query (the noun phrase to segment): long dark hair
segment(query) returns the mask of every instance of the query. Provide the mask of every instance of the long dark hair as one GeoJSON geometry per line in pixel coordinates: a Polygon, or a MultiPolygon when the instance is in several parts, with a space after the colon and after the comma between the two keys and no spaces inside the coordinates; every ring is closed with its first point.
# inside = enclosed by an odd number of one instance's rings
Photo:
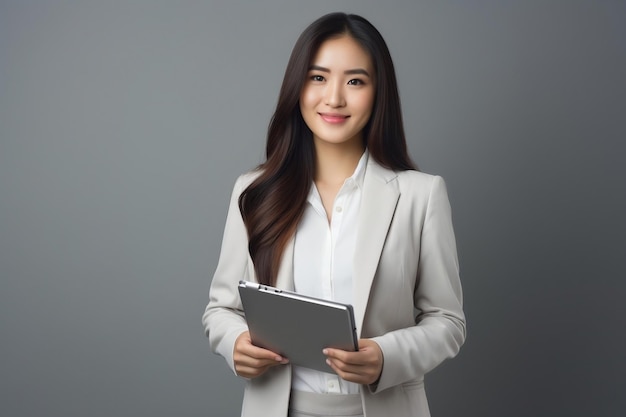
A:
{"type": "Polygon", "coordinates": [[[360,16],[341,13],[332,13],[319,18],[304,30],[295,44],[286,69],[276,109],[268,128],[266,151],[266,161],[258,167],[259,175],[244,191],[239,198],[239,206],[248,233],[250,254],[253,261],[258,282],[268,285],[275,285],[282,254],[287,244],[293,236],[304,211],[309,190],[314,179],[315,153],[311,132],[305,123],[300,112],[299,99],[311,62],[322,43],[331,38],[346,34],[356,40],[370,55],[373,62],[376,82],[375,101],[371,116],[363,131],[364,146],[368,148],[371,157],[384,167],[398,171],[416,169],[408,155],[403,125],[395,72],[389,51],[381,35],[373,25],[360,16]]]}

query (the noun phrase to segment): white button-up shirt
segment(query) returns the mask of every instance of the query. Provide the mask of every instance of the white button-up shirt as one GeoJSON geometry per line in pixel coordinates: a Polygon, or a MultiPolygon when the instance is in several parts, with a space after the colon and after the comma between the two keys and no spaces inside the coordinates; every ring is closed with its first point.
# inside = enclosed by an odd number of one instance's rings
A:
{"type": "MultiPolygon", "coordinates": [[[[356,242],[357,220],[361,197],[363,181],[369,153],[365,151],[351,177],[347,178],[335,198],[330,225],[316,185],[312,184],[308,199],[308,203],[302,218],[296,230],[294,246],[294,284],[296,292],[319,298],[332,300],[353,305],[352,278],[352,266],[356,242]]],[[[293,366],[292,389],[309,392],[353,394],[359,392],[359,385],[342,379],[334,373],[325,373],[301,367],[293,366]]]]}

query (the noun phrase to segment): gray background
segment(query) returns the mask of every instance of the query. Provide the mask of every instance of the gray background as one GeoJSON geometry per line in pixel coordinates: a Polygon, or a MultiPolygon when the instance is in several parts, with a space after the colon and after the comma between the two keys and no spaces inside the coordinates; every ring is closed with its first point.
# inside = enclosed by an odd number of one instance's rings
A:
{"type": "Polygon", "coordinates": [[[426,378],[433,416],[624,416],[625,353],[626,155],[626,7],[623,1],[402,1],[301,2],[275,0],[259,2],[45,1],[0,1],[0,13],[0,416],[236,416],[239,411],[242,385],[218,356],[210,354],[200,323],[212,272],[216,265],[229,195],[236,176],[262,161],[266,128],[292,45],[304,26],[326,12],[344,10],[365,15],[383,32],[396,63],[411,153],[423,171],[443,175],[448,182],[457,234],[470,335],[458,358],[445,363],[426,378]]]}

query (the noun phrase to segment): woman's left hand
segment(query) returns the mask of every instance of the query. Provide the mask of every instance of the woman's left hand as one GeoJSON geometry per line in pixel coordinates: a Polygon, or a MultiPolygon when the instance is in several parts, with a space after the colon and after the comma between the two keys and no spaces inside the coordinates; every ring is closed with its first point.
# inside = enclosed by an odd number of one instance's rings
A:
{"type": "Polygon", "coordinates": [[[370,339],[359,339],[359,350],[355,352],[346,351],[338,349],[326,348],[323,352],[328,357],[327,362],[332,369],[344,380],[361,384],[372,384],[378,380],[382,371],[383,365],[383,354],[378,344],[370,339]]]}

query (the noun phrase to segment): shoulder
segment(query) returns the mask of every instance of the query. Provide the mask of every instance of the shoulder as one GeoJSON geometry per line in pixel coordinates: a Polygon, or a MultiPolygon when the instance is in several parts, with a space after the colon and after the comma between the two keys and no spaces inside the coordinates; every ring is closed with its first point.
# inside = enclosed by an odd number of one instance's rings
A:
{"type": "Polygon", "coordinates": [[[407,184],[422,185],[431,185],[435,181],[441,180],[440,176],[422,172],[414,170],[398,171],[397,174],[399,182],[407,184]]]}
{"type": "Polygon", "coordinates": [[[427,206],[431,206],[435,202],[448,200],[447,188],[444,179],[440,176],[411,170],[407,171],[398,172],[398,187],[401,196],[404,196],[404,200],[414,202],[410,204],[422,204],[427,206]]]}
{"type": "Polygon", "coordinates": [[[433,189],[445,189],[445,182],[441,176],[431,174],[415,170],[395,171],[383,167],[374,161],[371,161],[368,168],[375,175],[381,178],[385,182],[390,185],[395,184],[401,193],[407,193],[430,194],[433,189]]]}
{"type": "Polygon", "coordinates": [[[261,170],[257,168],[257,169],[250,171],[246,172],[238,177],[235,183],[233,193],[239,195],[261,174],[261,170]]]}
{"type": "Polygon", "coordinates": [[[423,187],[428,189],[437,188],[445,188],[445,181],[441,176],[422,172],[413,170],[408,170],[399,172],[398,173],[398,180],[402,187],[403,186],[412,188],[419,187],[423,187]]]}

